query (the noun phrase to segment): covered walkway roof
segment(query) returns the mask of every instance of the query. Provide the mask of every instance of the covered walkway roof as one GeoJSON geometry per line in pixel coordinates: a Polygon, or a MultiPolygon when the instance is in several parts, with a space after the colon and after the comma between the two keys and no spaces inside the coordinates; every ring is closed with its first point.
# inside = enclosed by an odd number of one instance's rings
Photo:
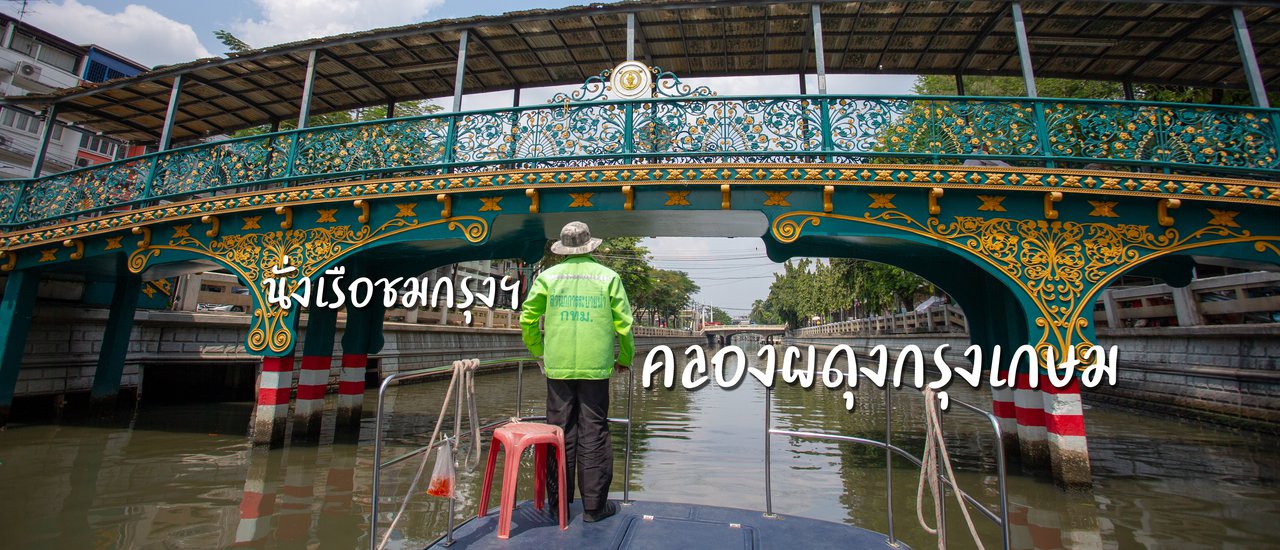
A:
{"type": "MultiPolygon", "coordinates": [[[[91,127],[120,139],[143,143],[157,141],[161,133],[173,82],[180,74],[183,82],[172,138],[177,142],[298,117],[309,55],[318,52],[310,112],[316,114],[451,95],[461,30],[470,30],[464,91],[469,93],[577,83],[626,59],[626,14],[636,14],[636,58],[684,77],[813,73],[816,67],[809,2],[750,0],[634,0],[622,2],[422,23],[297,42],[161,68],[133,77],[41,95],[2,98],[2,104],[59,105],[59,118],[91,127]]],[[[1224,2],[1047,1],[1022,2],[1036,76],[1245,89],[1246,83],[1231,21],[1232,6],[1243,6],[1265,83],[1280,81],[1280,9],[1270,2],[1224,2]]],[[[820,2],[827,73],[831,74],[947,74],[1020,76],[1010,1],[923,1],[820,2]]]]}

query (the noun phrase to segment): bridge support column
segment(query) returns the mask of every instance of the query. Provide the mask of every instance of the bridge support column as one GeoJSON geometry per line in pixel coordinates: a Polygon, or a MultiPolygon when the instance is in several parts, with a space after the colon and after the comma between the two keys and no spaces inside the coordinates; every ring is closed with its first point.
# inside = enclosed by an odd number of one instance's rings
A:
{"type": "Polygon", "coordinates": [[[359,431],[365,387],[365,376],[368,363],[368,354],[378,352],[382,346],[382,333],[384,310],[379,300],[375,301],[364,309],[349,308],[342,343],[343,348],[342,371],[340,376],[337,421],[338,430],[359,431]]]}
{"type": "Polygon", "coordinates": [[[0,303],[0,427],[7,423],[21,365],[23,353],[36,299],[40,273],[28,270],[9,273],[0,303]]]}
{"type": "Polygon", "coordinates": [[[1029,374],[1020,372],[1015,377],[1014,400],[1018,441],[1021,460],[1024,465],[1036,468],[1049,467],[1050,461],[1044,414],[1044,401],[1041,390],[1030,387],[1029,374]]]}
{"type": "Polygon", "coordinates": [[[293,434],[293,440],[297,442],[318,442],[320,435],[324,404],[324,399],[328,386],[333,350],[337,314],[336,310],[324,307],[311,307],[308,312],[308,320],[303,354],[299,376],[295,406],[295,422],[293,434]]]}
{"type": "Polygon", "coordinates": [[[123,265],[126,260],[122,257],[114,286],[111,304],[90,396],[91,408],[98,413],[107,413],[115,407],[129,345],[132,327],[140,292],[141,278],[128,272],[127,266],[123,265]]]}
{"type": "Polygon", "coordinates": [[[263,357],[262,373],[259,375],[257,405],[254,420],[252,437],[254,445],[262,445],[277,446],[283,442],[286,429],[294,365],[294,354],[281,357],[263,357]]]}
{"type": "Polygon", "coordinates": [[[1046,385],[1042,393],[1045,426],[1052,473],[1056,482],[1069,488],[1087,488],[1091,486],[1091,470],[1087,444],[1080,390],[1077,378],[1072,378],[1071,382],[1063,388],[1057,388],[1050,384],[1046,385]]]}

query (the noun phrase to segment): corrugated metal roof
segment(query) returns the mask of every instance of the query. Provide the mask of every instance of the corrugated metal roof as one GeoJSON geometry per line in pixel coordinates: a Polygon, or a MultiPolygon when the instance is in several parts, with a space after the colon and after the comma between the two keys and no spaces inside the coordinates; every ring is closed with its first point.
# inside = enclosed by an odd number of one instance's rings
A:
{"type": "MultiPolygon", "coordinates": [[[[136,143],[156,141],[162,127],[172,80],[182,74],[184,85],[173,135],[176,142],[297,117],[309,51],[319,51],[311,112],[316,114],[452,94],[459,31],[471,30],[464,91],[471,93],[579,82],[625,59],[626,12],[637,14],[637,58],[685,77],[814,73],[809,3],[750,0],[641,0],[430,22],[304,41],[157,69],[138,76],[44,95],[3,98],[4,103],[38,104],[60,103],[60,117],[136,143]]],[[[1220,2],[1168,2],[1034,1],[1023,2],[1036,76],[1241,88],[1246,86],[1230,20],[1231,6],[1220,2]]],[[[826,70],[832,74],[915,74],[1020,75],[1009,1],[918,1],[822,2],[826,70]]],[[[1265,82],[1280,81],[1280,10],[1274,3],[1244,2],[1244,8],[1265,82]]]]}

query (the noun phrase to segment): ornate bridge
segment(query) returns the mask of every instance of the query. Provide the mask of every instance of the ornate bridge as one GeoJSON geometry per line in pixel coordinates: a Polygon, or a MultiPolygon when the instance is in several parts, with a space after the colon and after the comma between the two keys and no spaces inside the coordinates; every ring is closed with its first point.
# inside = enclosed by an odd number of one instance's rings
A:
{"type": "Polygon", "coordinates": [[[767,337],[777,335],[783,335],[786,331],[786,325],[725,325],[723,326],[711,326],[703,328],[702,334],[708,337],[708,341],[714,343],[713,340],[718,337],[720,341],[726,343],[735,336],[742,334],[749,334],[767,337]]]}
{"type": "MultiPolygon", "coordinates": [[[[975,344],[1082,349],[1094,341],[1093,307],[1097,294],[1124,273],[1145,272],[1182,286],[1191,281],[1192,256],[1214,256],[1255,263],[1280,264],[1280,155],[1280,113],[1271,108],[1108,100],[840,95],[835,94],[720,97],[662,70],[643,66],[641,76],[652,80],[635,99],[617,99],[621,90],[609,70],[544,105],[432,115],[264,134],[179,148],[70,172],[0,184],[0,267],[8,276],[0,311],[0,354],[11,393],[40,274],[62,273],[119,280],[109,333],[127,340],[137,282],[218,267],[233,273],[250,289],[254,307],[246,344],[285,385],[262,389],[258,421],[267,434],[283,430],[278,407],[287,408],[299,311],[268,303],[264,282],[287,260],[300,271],[287,279],[291,289],[341,264],[349,277],[412,277],[440,265],[478,258],[537,258],[562,223],[580,218],[601,235],[761,237],[775,262],[798,256],[857,257],[898,265],[936,282],[965,309],[975,344]]],[[[1052,414],[1016,424],[1029,460],[1052,461],[1057,478],[1068,483],[1088,483],[1083,431],[1055,426],[1052,414]],[[1046,444],[1044,425],[1060,439],[1046,444]]],[[[381,305],[375,299],[369,307],[350,310],[344,354],[377,352],[381,305]]],[[[305,357],[332,355],[331,327],[329,342],[308,340],[305,357]]],[[[310,325],[332,327],[332,312],[313,307],[310,325]]],[[[1045,393],[1046,411],[1061,397],[1045,393]]],[[[124,362],[122,348],[108,361],[124,362]]]]}

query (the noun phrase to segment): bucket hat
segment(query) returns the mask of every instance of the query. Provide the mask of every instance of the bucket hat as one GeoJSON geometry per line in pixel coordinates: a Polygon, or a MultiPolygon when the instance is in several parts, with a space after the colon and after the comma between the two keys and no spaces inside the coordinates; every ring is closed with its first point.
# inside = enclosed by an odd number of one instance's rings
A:
{"type": "Polygon", "coordinates": [[[584,222],[574,221],[565,225],[560,232],[560,239],[551,245],[551,251],[556,254],[563,255],[575,255],[588,253],[596,249],[603,240],[599,238],[592,238],[588,227],[584,222]]]}

